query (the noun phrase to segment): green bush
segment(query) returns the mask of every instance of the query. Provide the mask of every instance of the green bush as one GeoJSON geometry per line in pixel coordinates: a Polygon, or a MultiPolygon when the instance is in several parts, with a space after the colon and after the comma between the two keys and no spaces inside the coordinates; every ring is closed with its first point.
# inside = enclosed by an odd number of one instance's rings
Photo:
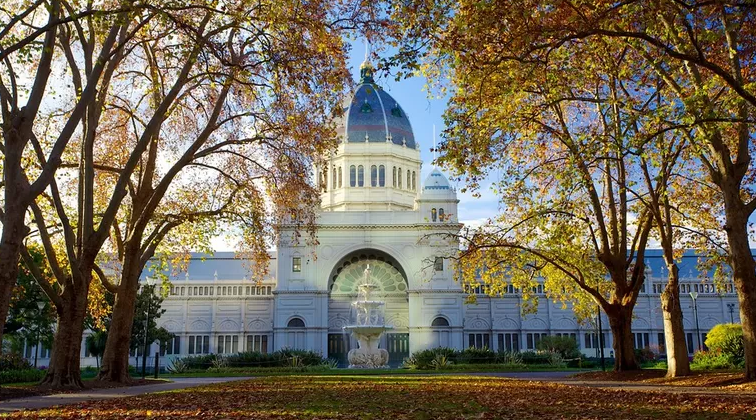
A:
{"type": "Polygon", "coordinates": [[[501,351],[496,354],[496,362],[501,364],[515,367],[520,367],[524,365],[521,353],[512,351],[501,351]]]}
{"type": "Polygon", "coordinates": [[[307,350],[283,349],[271,353],[249,352],[245,352],[228,355],[199,355],[180,358],[181,369],[185,371],[214,369],[221,370],[228,368],[265,368],[280,367],[317,366],[326,363],[326,359],[319,353],[307,350]]]}
{"type": "Polygon", "coordinates": [[[433,361],[431,362],[431,366],[437,370],[441,370],[449,368],[453,363],[446,355],[442,354],[437,354],[433,361]]]}
{"type": "Polygon", "coordinates": [[[279,367],[266,367],[262,368],[248,367],[237,367],[215,368],[210,368],[205,371],[216,374],[248,374],[263,373],[267,374],[274,373],[288,373],[311,372],[324,372],[333,369],[328,363],[323,363],[325,364],[308,366],[290,367],[283,366],[279,367]]]}
{"type": "Polygon", "coordinates": [[[650,349],[646,348],[640,349],[634,349],[634,354],[636,361],[640,364],[656,361],[656,355],[650,349]]]}
{"type": "Polygon", "coordinates": [[[214,361],[216,360],[217,356],[213,354],[206,355],[201,355],[189,356],[181,358],[181,361],[186,365],[186,369],[191,370],[206,370],[213,366],[214,361]]]}
{"type": "Polygon", "coordinates": [[[8,371],[13,370],[22,370],[33,369],[32,365],[18,353],[4,353],[0,355],[0,372],[8,371]]]}
{"type": "Polygon", "coordinates": [[[705,370],[720,369],[733,369],[738,367],[737,364],[734,364],[732,358],[719,351],[700,351],[695,353],[693,359],[691,367],[695,369],[705,370]]]}
{"type": "Polygon", "coordinates": [[[290,366],[292,362],[290,361],[295,358],[295,356],[301,366],[317,366],[323,364],[326,360],[320,353],[308,350],[284,349],[271,353],[279,362],[278,366],[290,366]]]}
{"type": "Polygon", "coordinates": [[[46,371],[32,368],[28,368],[26,369],[0,370],[0,384],[4,384],[22,382],[37,382],[44,378],[46,371]]]}
{"type": "Polygon", "coordinates": [[[540,352],[532,351],[526,351],[520,353],[522,358],[522,362],[527,365],[545,365],[549,363],[549,354],[545,352],[539,351],[540,352]]]}
{"type": "Polygon", "coordinates": [[[495,363],[497,356],[495,352],[487,348],[480,349],[471,347],[457,353],[452,359],[456,358],[456,362],[462,364],[486,364],[495,363]]]}
{"type": "Polygon", "coordinates": [[[744,361],[744,350],[742,326],[738,324],[718,324],[711,329],[707,335],[705,343],[711,352],[720,353],[730,359],[730,363],[734,365],[738,365],[744,361]]]}
{"type": "Polygon", "coordinates": [[[560,354],[563,359],[572,359],[581,358],[582,355],[578,348],[578,343],[574,338],[567,336],[545,336],[547,337],[542,337],[537,346],[537,350],[556,352],[560,354]]]}
{"type": "Polygon", "coordinates": [[[443,356],[449,361],[456,362],[459,352],[455,349],[443,347],[421,350],[414,353],[405,361],[404,366],[411,369],[420,369],[420,370],[433,368],[432,364],[438,355],[443,356]]]}
{"type": "Polygon", "coordinates": [[[189,370],[187,363],[181,358],[177,358],[170,361],[166,369],[168,373],[175,374],[182,374],[188,372],[189,370]]]}

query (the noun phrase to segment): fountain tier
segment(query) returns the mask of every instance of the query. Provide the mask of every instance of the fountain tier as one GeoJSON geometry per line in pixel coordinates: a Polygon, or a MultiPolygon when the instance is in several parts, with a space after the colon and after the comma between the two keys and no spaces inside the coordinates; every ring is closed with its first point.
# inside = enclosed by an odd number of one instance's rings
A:
{"type": "Polygon", "coordinates": [[[387,350],[378,348],[381,335],[387,330],[393,329],[393,327],[385,325],[384,318],[385,302],[371,299],[371,293],[379,287],[371,281],[369,264],[364,272],[362,283],[358,287],[358,299],[352,304],[355,316],[354,324],[343,327],[344,331],[350,333],[358,342],[358,348],[348,351],[349,368],[378,368],[387,366],[389,356],[387,350]]]}

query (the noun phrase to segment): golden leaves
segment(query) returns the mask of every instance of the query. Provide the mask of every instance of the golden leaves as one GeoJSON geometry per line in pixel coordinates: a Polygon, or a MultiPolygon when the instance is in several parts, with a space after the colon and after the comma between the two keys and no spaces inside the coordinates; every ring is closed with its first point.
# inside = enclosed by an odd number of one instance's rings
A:
{"type": "Polygon", "coordinates": [[[646,392],[564,385],[484,376],[368,375],[351,376],[341,375],[307,376],[302,375],[261,378],[158,394],[153,394],[12,414],[10,418],[126,418],[207,419],[249,418],[264,419],[336,418],[341,419],[412,419],[505,418],[528,419],[599,418],[627,419],[648,418],[685,419],[695,416],[717,419],[756,414],[756,399],[751,395],[722,394],[714,395],[693,395],[668,392],[646,392]]]}

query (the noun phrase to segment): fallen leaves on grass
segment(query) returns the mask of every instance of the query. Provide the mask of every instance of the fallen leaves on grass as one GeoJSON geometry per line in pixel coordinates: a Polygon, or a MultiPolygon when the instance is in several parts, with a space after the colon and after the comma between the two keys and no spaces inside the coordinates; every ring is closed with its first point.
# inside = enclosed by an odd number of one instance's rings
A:
{"type": "Polygon", "coordinates": [[[699,396],[664,393],[609,390],[489,377],[447,376],[414,376],[304,376],[272,377],[206,386],[192,389],[81,404],[31,412],[13,413],[14,418],[90,418],[94,419],[135,418],[201,419],[216,418],[291,419],[300,418],[323,419],[437,419],[456,418],[517,419],[581,418],[643,419],[648,418],[685,419],[693,417],[713,419],[756,414],[756,398],[735,395],[699,396]]]}
{"type": "Polygon", "coordinates": [[[743,392],[756,392],[756,383],[746,381],[743,374],[739,372],[693,372],[690,376],[674,378],[665,378],[666,371],[650,369],[648,370],[621,372],[586,372],[573,375],[572,378],[584,381],[593,381],[602,382],[606,381],[617,382],[626,382],[687,387],[713,388],[717,390],[737,390],[743,392]]]}

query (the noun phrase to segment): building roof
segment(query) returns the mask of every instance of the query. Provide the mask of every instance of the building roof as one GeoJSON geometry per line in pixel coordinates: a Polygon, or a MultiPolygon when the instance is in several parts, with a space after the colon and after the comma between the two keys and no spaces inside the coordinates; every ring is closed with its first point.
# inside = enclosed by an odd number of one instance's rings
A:
{"type": "Polygon", "coordinates": [[[423,188],[425,190],[451,190],[451,186],[447,178],[441,172],[438,168],[434,168],[425,180],[423,188]]]}
{"type": "MultiPolygon", "coordinates": [[[[276,258],[275,253],[271,253],[271,258],[268,269],[270,274],[264,279],[259,279],[249,259],[238,258],[234,252],[217,252],[213,254],[199,253],[191,253],[188,269],[184,271],[170,265],[163,271],[172,281],[211,281],[218,280],[237,281],[245,279],[252,280],[265,280],[274,279],[276,274],[276,258]]],[[[155,276],[154,268],[159,266],[157,260],[153,259],[146,265],[141,277],[155,276]]]]}
{"type": "Polygon", "coordinates": [[[415,139],[408,116],[395,99],[376,84],[373,78],[373,67],[368,61],[361,66],[361,80],[354,93],[345,102],[345,112],[338,129],[340,133],[345,136],[346,142],[353,143],[361,142],[384,143],[390,141],[397,145],[404,145],[409,148],[416,148],[415,139]]]}

